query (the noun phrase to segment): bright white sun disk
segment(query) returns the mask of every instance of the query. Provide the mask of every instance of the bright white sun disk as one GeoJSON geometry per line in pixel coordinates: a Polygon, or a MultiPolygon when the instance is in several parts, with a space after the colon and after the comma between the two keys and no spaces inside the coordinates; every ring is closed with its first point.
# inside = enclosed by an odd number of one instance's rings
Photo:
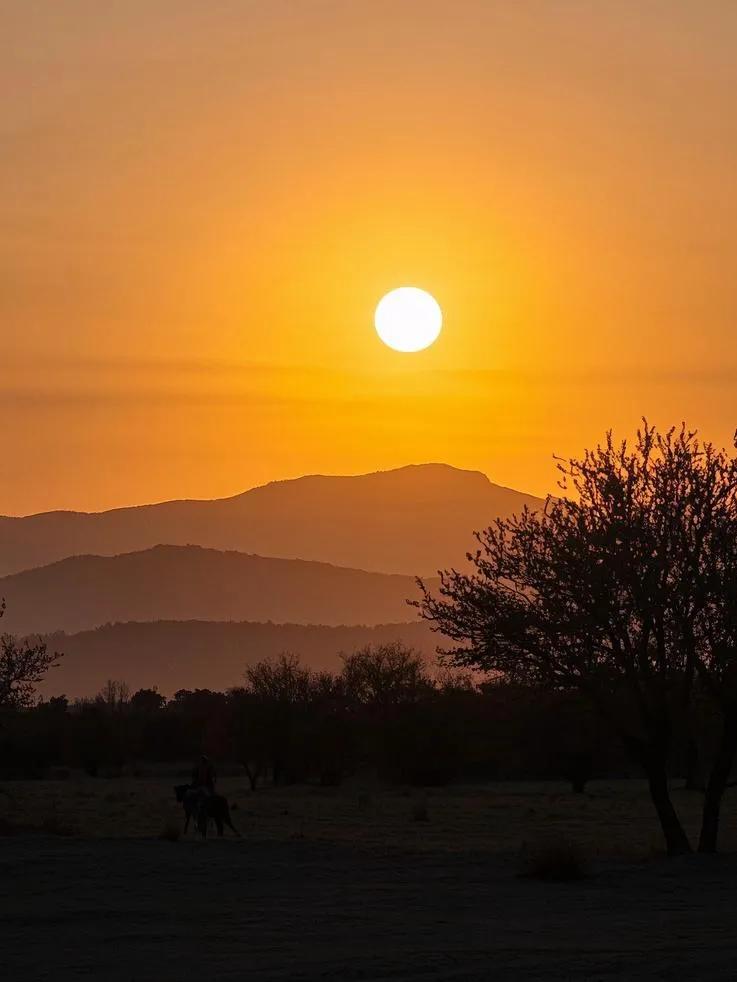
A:
{"type": "Polygon", "coordinates": [[[395,350],[402,352],[416,352],[428,347],[436,340],[440,333],[442,325],[442,311],[436,300],[424,290],[414,287],[400,287],[389,292],[380,301],[375,312],[375,325],[377,333],[384,343],[395,350]]]}

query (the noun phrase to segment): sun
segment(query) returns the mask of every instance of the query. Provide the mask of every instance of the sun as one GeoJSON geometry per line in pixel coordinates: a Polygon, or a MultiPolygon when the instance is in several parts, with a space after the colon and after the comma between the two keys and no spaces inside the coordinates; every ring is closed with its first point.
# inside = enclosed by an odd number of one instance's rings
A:
{"type": "Polygon", "coordinates": [[[399,287],[387,293],[378,303],[374,318],[376,331],[381,340],[392,349],[402,352],[417,352],[430,346],[439,336],[443,320],[441,308],[433,296],[424,290],[414,287],[399,287]]]}

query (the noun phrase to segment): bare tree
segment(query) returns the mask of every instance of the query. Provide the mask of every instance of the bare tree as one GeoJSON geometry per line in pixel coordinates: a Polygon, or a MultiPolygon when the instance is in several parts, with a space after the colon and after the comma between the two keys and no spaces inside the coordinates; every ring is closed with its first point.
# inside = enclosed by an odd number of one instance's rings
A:
{"type": "Polygon", "coordinates": [[[349,700],[361,705],[382,708],[399,704],[413,702],[432,688],[432,681],[428,674],[423,657],[417,651],[398,642],[391,642],[374,646],[369,645],[350,654],[342,654],[343,665],[340,675],[340,679],[349,700]]]}
{"type": "Polygon", "coordinates": [[[130,689],[127,683],[121,680],[108,679],[105,683],[96,699],[110,711],[120,711],[127,705],[130,695],[130,689]]]}
{"type": "Polygon", "coordinates": [[[266,659],[250,665],[245,669],[246,691],[262,699],[284,704],[299,704],[309,701],[314,680],[314,674],[311,669],[301,666],[299,656],[285,651],[275,659],[266,659]]]}
{"type": "Polygon", "coordinates": [[[690,845],[669,796],[668,765],[676,732],[686,718],[696,676],[704,671],[698,633],[713,590],[714,530],[734,525],[735,462],[682,428],[661,434],[645,424],[631,449],[627,443],[615,444],[612,437],[582,458],[560,464],[562,497],[548,500],[544,509],[501,521],[478,535],[480,549],[470,556],[471,572],[445,571],[436,597],[423,586],[422,615],[458,645],[447,653],[455,664],[483,669],[517,682],[583,691],[609,720],[644,770],[670,855],[690,851],[690,845]]]}
{"type": "Polygon", "coordinates": [[[301,665],[298,655],[283,653],[275,659],[267,659],[247,666],[245,673],[245,686],[238,690],[240,704],[236,722],[236,752],[243,764],[253,791],[266,770],[270,765],[275,785],[290,777],[299,768],[308,749],[303,739],[305,716],[312,700],[318,677],[312,670],[301,665]]]}

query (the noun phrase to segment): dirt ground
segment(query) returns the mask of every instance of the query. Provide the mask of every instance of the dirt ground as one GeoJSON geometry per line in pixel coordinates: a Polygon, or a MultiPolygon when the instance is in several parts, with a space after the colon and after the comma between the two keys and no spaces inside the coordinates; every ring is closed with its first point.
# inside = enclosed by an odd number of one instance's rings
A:
{"type": "MultiPolygon", "coordinates": [[[[586,796],[569,794],[562,785],[512,784],[424,792],[359,788],[264,790],[251,795],[242,780],[223,781],[243,838],[161,840],[161,831],[177,829],[181,815],[168,793],[174,780],[162,776],[146,780],[71,780],[55,782],[7,782],[0,790],[0,817],[10,835],[0,836],[0,928],[4,974],[10,980],[182,980],[191,979],[337,980],[606,979],[734,979],[737,975],[737,934],[734,929],[737,888],[737,855],[663,860],[647,796],[640,782],[594,783],[586,796]],[[520,850],[542,840],[575,842],[591,857],[588,876],[575,882],[549,883],[520,876],[520,850]]],[[[699,796],[677,791],[675,797],[692,831],[697,819],[699,796]]],[[[735,796],[725,804],[724,847],[736,848],[735,796]]]]}

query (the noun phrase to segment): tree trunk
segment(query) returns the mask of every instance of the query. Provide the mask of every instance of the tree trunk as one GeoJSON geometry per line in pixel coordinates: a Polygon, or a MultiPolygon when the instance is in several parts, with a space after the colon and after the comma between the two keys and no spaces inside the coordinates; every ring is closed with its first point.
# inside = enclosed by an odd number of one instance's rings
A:
{"type": "Polygon", "coordinates": [[[249,764],[244,762],[243,765],[249,781],[251,791],[255,792],[257,788],[257,784],[261,773],[260,767],[256,766],[252,768],[249,764]]]}
{"type": "Polygon", "coordinates": [[[649,788],[652,799],[659,819],[666,843],[667,855],[672,856],[687,854],[692,851],[690,844],[671,801],[669,793],[665,763],[650,763],[647,769],[649,788]]]}
{"type": "Polygon", "coordinates": [[[669,743],[668,727],[661,727],[660,738],[646,743],[623,732],[619,732],[627,750],[646,772],[650,794],[663,832],[668,856],[686,855],[693,851],[670,798],[667,775],[667,767],[669,743]]]}
{"type": "Polygon", "coordinates": [[[708,781],[705,794],[698,851],[702,853],[713,853],[717,850],[720,810],[723,797],[729,778],[737,749],[737,707],[725,711],[722,735],[717,753],[708,781]]]}
{"type": "Polygon", "coordinates": [[[703,779],[701,774],[698,745],[693,736],[689,734],[686,747],[686,771],[685,790],[704,791],[704,786],[703,779]]]}

